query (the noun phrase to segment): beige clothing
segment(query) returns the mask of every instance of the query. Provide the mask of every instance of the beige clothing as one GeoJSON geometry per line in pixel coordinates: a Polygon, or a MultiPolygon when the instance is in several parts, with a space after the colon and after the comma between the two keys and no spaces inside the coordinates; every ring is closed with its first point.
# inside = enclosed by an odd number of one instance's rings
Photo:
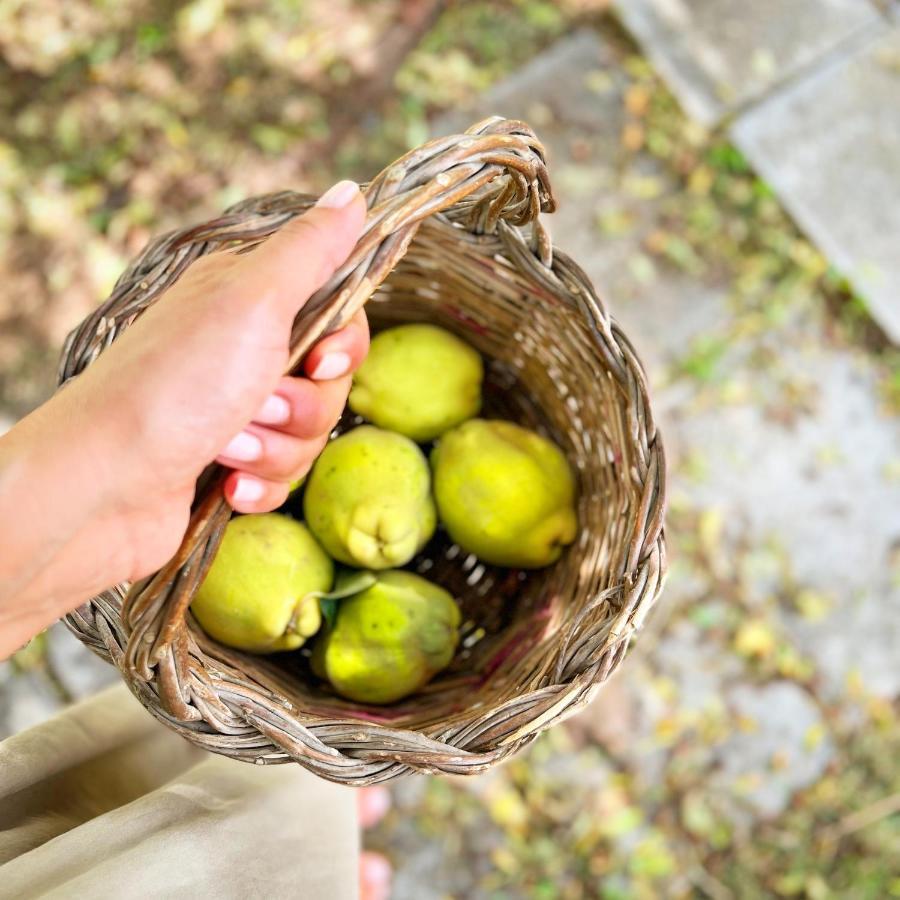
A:
{"type": "Polygon", "coordinates": [[[0,898],[14,900],[43,897],[64,900],[118,898],[174,898],[348,900],[358,897],[358,831],[354,790],[330,784],[295,765],[254,766],[201,751],[159,724],[121,684],[69,709],[52,720],[0,743],[0,898]]]}

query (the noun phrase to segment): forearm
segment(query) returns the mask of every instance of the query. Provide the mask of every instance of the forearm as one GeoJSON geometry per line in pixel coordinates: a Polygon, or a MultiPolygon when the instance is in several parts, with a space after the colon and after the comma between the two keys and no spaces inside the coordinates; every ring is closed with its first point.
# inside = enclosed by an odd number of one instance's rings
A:
{"type": "Polygon", "coordinates": [[[238,513],[260,513],[276,509],[287,497],[289,483],[305,472],[344,406],[351,373],[366,353],[367,331],[364,315],[322,340],[304,360],[309,379],[282,377],[289,355],[289,336],[298,308],[329,279],[355,246],[365,225],[366,205],[356,185],[341,182],[324,195],[315,208],[287,225],[249,254],[214,253],[201,258],[71,384],[0,439],[0,659],[57,618],[114,583],[136,580],[161,568],[177,550],[187,528],[197,477],[214,460],[230,469],[225,494],[238,513]]]}
{"type": "Polygon", "coordinates": [[[0,438],[0,658],[4,658],[46,626],[109,584],[109,579],[123,564],[121,560],[108,559],[90,535],[109,515],[110,486],[119,478],[95,426],[87,424],[75,398],[63,392],[0,438]]]}

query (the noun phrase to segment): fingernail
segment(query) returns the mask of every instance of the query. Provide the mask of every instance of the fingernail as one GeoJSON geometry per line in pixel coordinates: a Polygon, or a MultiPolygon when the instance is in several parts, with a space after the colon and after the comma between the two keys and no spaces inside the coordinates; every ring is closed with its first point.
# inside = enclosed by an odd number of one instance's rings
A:
{"type": "Polygon", "coordinates": [[[280,395],[276,394],[271,394],[263,403],[254,419],[257,423],[273,425],[284,424],[288,422],[291,414],[290,405],[286,399],[280,395]]]}
{"type": "Polygon", "coordinates": [[[345,180],[337,183],[330,188],[319,198],[315,204],[316,207],[337,209],[347,207],[359,194],[359,188],[358,184],[350,180],[345,180]]]}
{"type": "Polygon", "coordinates": [[[232,438],[220,455],[238,461],[256,461],[262,456],[263,448],[261,440],[255,435],[246,431],[242,431],[232,438]]]}
{"type": "Polygon", "coordinates": [[[311,377],[316,380],[328,380],[340,377],[344,375],[349,371],[351,362],[350,357],[346,352],[336,351],[327,354],[323,357],[312,373],[311,377]]]}
{"type": "Polygon", "coordinates": [[[260,481],[252,477],[246,477],[242,476],[237,479],[236,484],[232,493],[232,499],[236,502],[252,502],[261,499],[264,493],[264,486],[260,481]]]}

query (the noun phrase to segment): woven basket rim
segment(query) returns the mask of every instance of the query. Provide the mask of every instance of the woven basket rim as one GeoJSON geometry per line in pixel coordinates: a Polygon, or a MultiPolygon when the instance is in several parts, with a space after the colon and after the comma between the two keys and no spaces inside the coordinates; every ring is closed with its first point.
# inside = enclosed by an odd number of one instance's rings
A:
{"type": "MultiPolygon", "coordinates": [[[[493,118],[477,124],[466,133],[432,141],[390,166],[366,187],[377,241],[363,239],[356,257],[317,295],[295,325],[292,365],[296,365],[317,333],[337,327],[357,310],[408,249],[417,234],[458,241],[459,253],[474,256],[485,246],[531,288],[576,310],[590,332],[598,364],[617,382],[634,431],[636,470],[627,476],[640,488],[634,531],[620,549],[624,578],[589,601],[559,640],[562,649],[548,683],[480,712],[476,710],[459,725],[412,731],[348,714],[328,720],[312,719],[276,692],[242,679],[229,654],[189,629],[183,618],[166,620],[168,598],[146,602],[152,578],[137,586],[119,586],[90,601],[65,619],[78,638],[118,668],[135,695],[157,719],[206,749],[260,764],[296,761],[325,778],[348,784],[369,784],[417,771],[468,774],[480,772],[532,742],[542,730],[582,709],[621,661],[631,639],[662,589],[666,567],[664,524],[666,494],[664,449],[651,412],[646,377],[633,346],[606,310],[581,267],[551,244],[537,213],[555,208],[540,144],[526,125],[493,118]],[[601,645],[591,630],[591,614],[615,599],[620,609],[601,645]],[[140,640],[140,627],[153,615],[159,627],[150,640],[140,640]],[[169,629],[171,641],[154,657],[166,621],[175,622],[169,629]],[[472,192],[457,197],[458,185],[480,180],[472,192]],[[471,147],[484,138],[485,144],[473,163],[471,147]],[[392,214],[396,230],[384,234],[392,214]]],[[[193,260],[227,241],[257,242],[311,205],[313,197],[284,192],[245,200],[211,221],[153,240],[119,279],[110,298],[68,337],[61,362],[61,384],[89,365],[193,260]]],[[[209,480],[205,514],[206,540],[189,549],[208,564],[226,522],[215,502],[214,485],[209,480]]]]}

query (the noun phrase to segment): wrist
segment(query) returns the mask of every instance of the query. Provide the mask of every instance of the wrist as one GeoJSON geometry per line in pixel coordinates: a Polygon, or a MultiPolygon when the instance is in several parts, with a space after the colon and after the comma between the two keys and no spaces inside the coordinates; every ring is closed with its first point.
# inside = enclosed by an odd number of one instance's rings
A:
{"type": "Polygon", "coordinates": [[[20,424],[24,426],[21,441],[29,453],[27,466],[29,482],[44,501],[45,509],[63,522],[79,529],[92,520],[107,517],[121,504],[127,487],[124,456],[127,444],[110,417],[103,417],[82,402],[76,382],[63,390],[20,424]]]}
{"type": "Polygon", "coordinates": [[[101,425],[89,424],[77,401],[67,388],[0,438],[0,633],[13,644],[0,649],[10,650],[116,578],[106,576],[121,567],[128,548],[105,546],[99,532],[116,535],[114,508],[124,478],[110,436],[101,425]]]}

